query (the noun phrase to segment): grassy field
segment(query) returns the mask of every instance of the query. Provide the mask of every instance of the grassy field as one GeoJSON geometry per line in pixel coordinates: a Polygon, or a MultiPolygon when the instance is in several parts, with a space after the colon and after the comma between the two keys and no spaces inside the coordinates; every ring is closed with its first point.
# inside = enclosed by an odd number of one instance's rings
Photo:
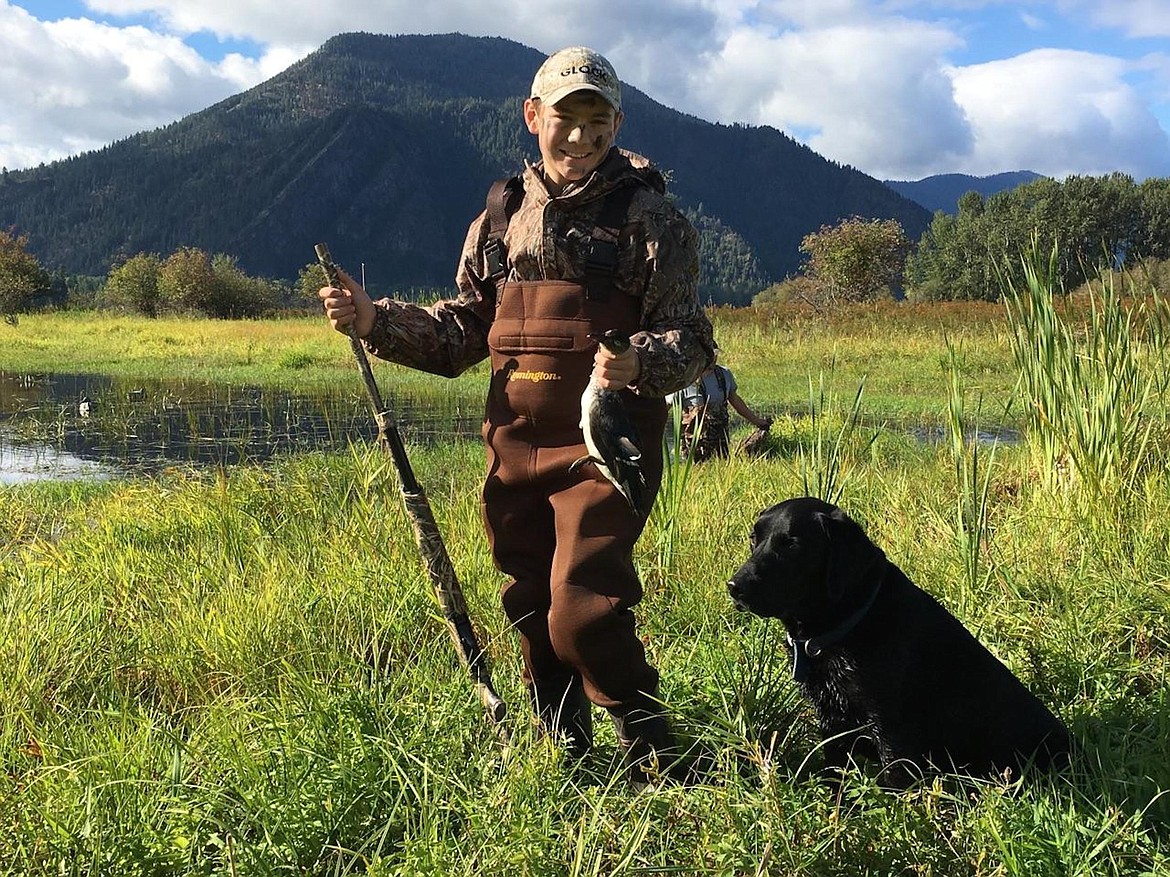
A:
{"type": "MultiPolygon", "coordinates": [[[[513,719],[515,747],[502,753],[454,659],[385,458],[371,450],[293,457],[262,469],[174,470],[155,480],[29,485],[0,492],[0,874],[738,875],[1156,875],[1170,872],[1170,687],[1170,477],[1153,404],[1143,442],[1121,447],[1123,463],[1091,480],[1084,460],[1040,439],[992,449],[963,439],[981,397],[983,418],[997,423],[1018,382],[1011,326],[999,306],[879,307],[855,309],[830,322],[802,312],[716,311],[718,340],[753,406],[780,413],[769,455],[674,468],[636,557],[647,588],[639,623],[681,737],[708,768],[701,782],[633,794],[617,776],[613,730],[602,724],[598,750],[585,766],[573,766],[535,733],[523,705],[517,643],[505,626],[477,507],[483,453],[475,442],[411,449],[513,719]],[[1084,751],[1070,772],[1044,781],[980,783],[950,777],[899,794],[884,791],[862,770],[835,787],[801,772],[818,761],[811,715],[794,692],[780,626],[734,611],[723,584],[747,552],[746,536],[760,508],[811,489],[830,490],[909,576],[945,604],[1067,722],[1084,751]],[[910,418],[948,425],[946,442],[931,445],[869,424],[910,418]],[[862,380],[861,424],[851,430],[850,404],[862,380]]],[[[345,341],[308,318],[277,323],[145,322],[78,315],[24,318],[0,346],[0,369],[115,372],[310,386],[356,380],[345,341]]],[[[478,397],[482,374],[447,383],[423,376],[410,379],[478,397]]],[[[1139,371],[1157,367],[1135,340],[1139,371]]],[[[382,366],[383,381],[406,380],[407,372],[382,366]]],[[[1027,406],[1017,401],[1014,417],[1031,431],[1027,406]]]]}
{"type": "MultiPolygon", "coordinates": [[[[839,384],[855,389],[865,379],[868,414],[898,419],[938,418],[938,394],[945,381],[948,338],[963,350],[967,382],[986,390],[988,411],[1000,420],[1016,379],[1008,343],[1008,327],[1001,307],[983,303],[916,306],[886,302],[854,308],[832,320],[798,308],[781,308],[761,313],[751,309],[717,308],[712,315],[725,363],[731,366],[742,383],[745,397],[772,410],[799,408],[807,403],[809,379],[831,371],[839,384]]],[[[145,378],[200,378],[212,381],[307,390],[334,385],[359,386],[347,339],[330,330],[321,316],[292,317],[276,321],[221,321],[174,318],[149,319],[101,314],[65,312],[23,317],[17,326],[0,325],[0,370],[19,373],[74,372],[145,378]]],[[[480,400],[486,387],[486,363],[454,381],[444,381],[387,363],[375,362],[375,370],[384,385],[413,393],[435,392],[480,400]]]]}

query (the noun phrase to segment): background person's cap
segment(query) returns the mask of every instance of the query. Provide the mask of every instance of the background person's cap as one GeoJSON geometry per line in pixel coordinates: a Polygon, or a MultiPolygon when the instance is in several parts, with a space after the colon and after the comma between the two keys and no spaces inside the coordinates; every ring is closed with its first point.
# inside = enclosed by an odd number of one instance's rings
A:
{"type": "Polygon", "coordinates": [[[562,49],[549,56],[537,71],[532,84],[531,97],[549,105],[554,105],[573,92],[584,90],[593,91],[605,98],[617,111],[621,111],[621,86],[613,66],[600,54],[588,48],[577,46],[562,49]]]}

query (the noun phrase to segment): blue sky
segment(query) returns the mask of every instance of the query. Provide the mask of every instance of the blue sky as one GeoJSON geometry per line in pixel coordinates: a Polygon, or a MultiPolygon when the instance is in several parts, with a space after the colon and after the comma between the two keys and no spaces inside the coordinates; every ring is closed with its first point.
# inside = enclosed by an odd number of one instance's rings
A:
{"type": "Polygon", "coordinates": [[[912,179],[952,172],[982,175],[1024,168],[1057,177],[1125,171],[1138,179],[1170,176],[1170,0],[659,0],[643,3],[626,0],[567,0],[534,16],[530,0],[235,0],[0,0],[0,165],[15,169],[71,155],[171,122],[271,77],[339,32],[359,30],[378,33],[463,33],[506,37],[547,52],[575,42],[591,45],[609,55],[622,78],[662,103],[711,121],[772,125],[799,139],[824,156],[882,179],[912,179]]]}

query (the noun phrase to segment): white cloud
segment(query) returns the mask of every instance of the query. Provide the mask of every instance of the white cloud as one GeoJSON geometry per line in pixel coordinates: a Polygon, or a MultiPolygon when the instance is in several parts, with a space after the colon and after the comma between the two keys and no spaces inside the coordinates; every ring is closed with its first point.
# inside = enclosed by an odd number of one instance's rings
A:
{"type": "Polygon", "coordinates": [[[183,35],[205,31],[222,38],[248,38],[267,44],[315,47],[337,33],[359,31],[390,34],[459,32],[474,36],[503,36],[549,52],[569,43],[614,46],[630,34],[632,43],[683,41],[709,33],[715,16],[707,0],[673,0],[655,5],[631,3],[627,0],[597,0],[587,3],[567,3],[542,9],[539,15],[533,14],[530,0],[370,0],[358,3],[311,0],[281,0],[277,14],[269,0],[109,0],[85,0],[92,10],[118,16],[147,14],[158,18],[170,31],[183,35]]]}
{"type": "Polygon", "coordinates": [[[970,132],[952,93],[952,83],[943,70],[943,54],[958,43],[952,35],[939,28],[914,22],[894,21],[863,27],[832,27],[816,30],[788,31],[771,38],[743,28],[732,34],[706,69],[698,72],[687,86],[701,106],[699,115],[724,121],[744,121],[807,133],[807,144],[820,153],[876,176],[898,176],[933,163],[952,168],[971,148],[970,132]]]}
{"type": "Polygon", "coordinates": [[[273,15],[270,0],[117,0],[85,0],[90,8],[108,15],[152,15],[174,33],[186,35],[204,30],[220,38],[250,39],[271,47],[285,46],[294,61],[338,33],[358,31],[387,34],[460,32],[472,36],[502,36],[549,53],[570,43],[592,45],[610,56],[623,79],[659,97],[661,85],[676,81],[681,58],[695,57],[717,46],[720,19],[756,5],[756,0],[676,0],[655,4],[632,3],[627,0],[592,0],[588,3],[568,2],[532,14],[530,0],[365,0],[361,3],[325,2],[318,0],[281,0],[279,15],[273,15]]]}
{"type": "Polygon", "coordinates": [[[1116,28],[1131,37],[1170,37],[1170,4],[1165,0],[1092,0],[1092,2],[1080,4],[1091,7],[1090,13],[1093,21],[1100,25],[1116,28]]]}
{"type": "Polygon", "coordinates": [[[1042,31],[1047,29],[1048,25],[1047,21],[1040,17],[1029,13],[1025,11],[1020,11],[1019,17],[1024,26],[1033,31],[1042,31]]]}
{"type": "Polygon", "coordinates": [[[1119,170],[1141,177],[1170,174],[1170,137],[1124,77],[1132,66],[1118,59],[1069,50],[1037,50],[1009,59],[954,70],[955,94],[969,116],[975,135],[975,148],[967,173],[984,174],[1025,168],[1058,177],[1073,174],[1101,174],[1119,170]]]}
{"type": "Polygon", "coordinates": [[[263,63],[233,56],[221,63],[209,63],[175,37],[157,34],[143,27],[117,28],[78,18],[45,23],[0,0],[0,165],[12,168],[26,167],[96,147],[143,130],[151,129],[254,85],[265,77],[263,63]]]}
{"type": "Polygon", "coordinates": [[[871,16],[871,8],[874,4],[865,0],[762,0],[757,3],[753,3],[741,11],[741,18],[754,24],[777,25],[784,27],[820,28],[834,26],[844,21],[856,24],[871,16]]]}

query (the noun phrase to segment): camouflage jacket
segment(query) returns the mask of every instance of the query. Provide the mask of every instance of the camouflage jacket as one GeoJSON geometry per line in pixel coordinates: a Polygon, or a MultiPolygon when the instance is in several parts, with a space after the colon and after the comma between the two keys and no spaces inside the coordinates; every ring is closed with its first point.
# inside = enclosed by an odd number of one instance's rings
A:
{"type": "MultiPolygon", "coordinates": [[[[638,185],[621,234],[619,263],[613,280],[618,290],[641,298],[641,330],[632,337],[642,368],[632,388],[642,395],[663,396],[690,384],[710,363],[713,345],[711,325],[697,300],[698,236],[691,223],[666,199],[663,176],[643,157],[614,148],[599,168],[583,182],[569,185],[558,197],[550,196],[538,165],[527,167],[522,176],[524,197],[509,223],[505,238],[510,280],[579,280],[583,275],[583,246],[593,234],[605,195],[618,185],[638,185]]],[[[439,375],[454,376],[488,356],[487,334],[495,312],[496,287],[489,279],[482,250],[490,228],[484,212],[470,226],[456,276],[458,296],[427,307],[385,299],[377,301],[375,325],[363,341],[370,352],[378,357],[439,375]]]]}

